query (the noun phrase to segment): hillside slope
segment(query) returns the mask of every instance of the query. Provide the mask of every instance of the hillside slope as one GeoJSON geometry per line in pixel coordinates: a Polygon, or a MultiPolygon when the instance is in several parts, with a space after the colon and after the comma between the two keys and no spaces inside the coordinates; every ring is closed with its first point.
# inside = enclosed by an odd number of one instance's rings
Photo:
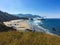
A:
{"type": "Polygon", "coordinates": [[[11,31],[17,31],[11,27],[8,27],[6,26],[2,23],[0,23],[0,32],[4,32],[11,31]]]}
{"type": "Polygon", "coordinates": [[[38,15],[26,14],[18,14],[15,16],[21,17],[32,18],[37,18],[35,17],[44,18],[38,15]]]}
{"type": "Polygon", "coordinates": [[[12,20],[19,19],[19,17],[15,16],[14,16],[11,14],[9,14],[5,12],[0,11],[0,22],[3,22],[12,20]]]}
{"type": "Polygon", "coordinates": [[[35,32],[16,32],[12,31],[14,32],[4,32],[0,33],[0,45],[60,45],[60,37],[52,36],[47,34],[35,32]]]}

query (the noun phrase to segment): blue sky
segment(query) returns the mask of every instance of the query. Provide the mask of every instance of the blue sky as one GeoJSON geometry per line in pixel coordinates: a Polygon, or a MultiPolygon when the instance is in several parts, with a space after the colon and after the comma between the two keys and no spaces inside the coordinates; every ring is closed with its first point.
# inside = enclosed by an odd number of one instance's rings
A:
{"type": "Polygon", "coordinates": [[[45,16],[49,18],[60,18],[60,0],[0,0],[0,10],[5,11],[3,12],[7,12],[13,14],[23,13],[24,14],[34,14],[42,16],[45,16]]]}

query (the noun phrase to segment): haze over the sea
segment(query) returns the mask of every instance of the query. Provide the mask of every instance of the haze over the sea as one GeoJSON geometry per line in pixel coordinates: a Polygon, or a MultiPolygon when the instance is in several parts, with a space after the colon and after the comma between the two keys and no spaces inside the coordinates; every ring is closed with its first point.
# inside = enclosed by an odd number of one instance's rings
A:
{"type": "Polygon", "coordinates": [[[0,0],[0,10],[1,10],[5,12],[11,13],[12,14],[16,14],[20,13],[25,14],[33,14],[43,16],[45,16],[49,18],[60,18],[60,0],[0,0]]]}

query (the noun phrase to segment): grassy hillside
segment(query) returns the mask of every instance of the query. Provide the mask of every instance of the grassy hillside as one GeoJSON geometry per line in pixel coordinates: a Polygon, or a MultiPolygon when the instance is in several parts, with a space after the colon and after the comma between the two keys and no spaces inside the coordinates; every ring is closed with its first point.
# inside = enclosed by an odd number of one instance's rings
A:
{"type": "Polygon", "coordinates": [[[37,32],[19,32],[13,31],[11,32],[0,32],[0,45],[60,45],[60,37],[57,37],[46,34],[37,32]]]}
{"type": "Polygon", "coordinates": [[[18,32],[13,29],[14,28],[7,27],[2,23],[0,23],[0,45],[60,45],[60,37],[58,37],[50,35],[44,33],[34,32],[18,32]]]}

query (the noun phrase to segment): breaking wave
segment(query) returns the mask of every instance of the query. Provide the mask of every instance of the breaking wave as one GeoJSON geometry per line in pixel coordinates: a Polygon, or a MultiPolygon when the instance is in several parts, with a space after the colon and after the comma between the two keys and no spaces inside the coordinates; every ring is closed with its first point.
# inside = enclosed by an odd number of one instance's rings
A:
{"type": "MultiPolygon", "coordinates": [[[[43,24],[42,21],[38,20],[40,21],[37,20],[32,22],[36,25],[34,26],[37,26],[39,29],[40,30],[43,32],[53,35],[49,30],[44,28],[41,26],[38,25],[41,24],[42,25],[43,24]]],[[[37,29],[37,31],[38,31],[38,30],[37,29]]]]}

